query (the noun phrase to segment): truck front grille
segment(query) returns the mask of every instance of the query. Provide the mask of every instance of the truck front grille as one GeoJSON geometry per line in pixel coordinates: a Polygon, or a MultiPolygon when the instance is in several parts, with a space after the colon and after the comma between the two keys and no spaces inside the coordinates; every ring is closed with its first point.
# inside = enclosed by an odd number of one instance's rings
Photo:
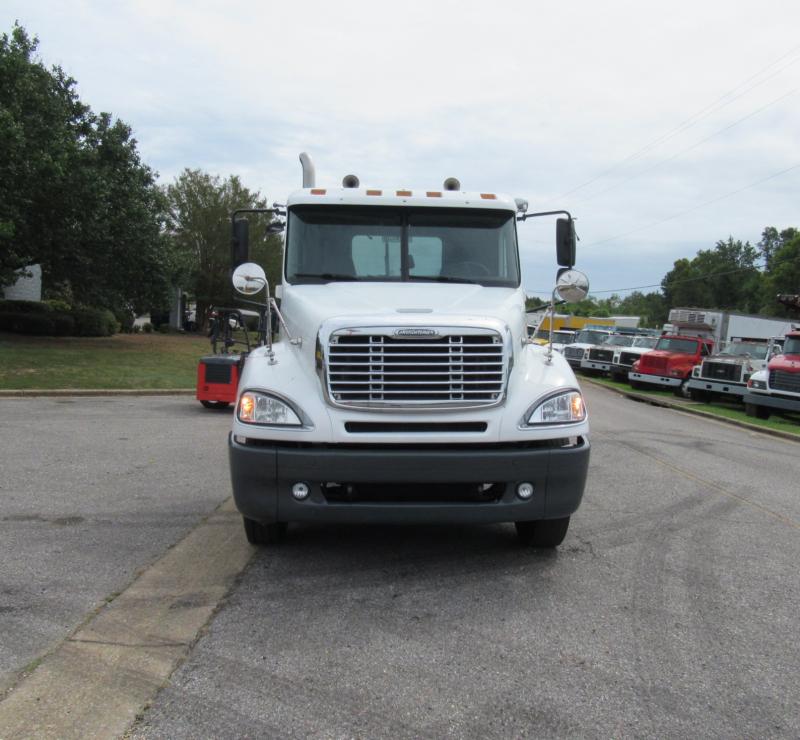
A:
{"type": "Polygon", "coordinates": [[[743,366],[737,363],[705,361],[701,367],[701,377],[713,380],[722,380],[736,382],[741,382],[742,370],[743,366]]]}
{"type": "Polygon", "coordinates": [[[641,357],[641,353],[627,352],[621,352],[620,357],[619,364],[630,367],[636,361],[641,357]]]}
{"type": "Polygon", "coordinates": [[[639,364],[640,369],[645,369],[653,371],[666,371],[668,362],[666,357],[651,357],[646,354],[641,357],[639,364]]]}
{"type": "Polygon", "coordinates": [[[794,393],[800,393],[800,373],[792,373],[784,371],[772,370],[769,374],[769,385],[772,390],[786,391],[794,393]]]}
{"type": "Polygon", "coordinates": [[[584,349],[579,347],[572,347],[568,346],[564,348],[564,356],[568,359],[579,360],[583,359],[584,349]]]}
{"type": "Polygon", "coordinates": [[[345,329],[332,333],[326,354],[328,393],[335,403],[352,407],[441,406],[445,407],[488,405],[499,403],[504,396],[508,362],[501,335],[495,331],[474,329],[451,334],[439,329],[432,338],[417,336],[406,338],[394,336],[391,329],[375,333],[362,329],[345,329]]]}
{"type": "Polygon", "coordinates": [[[591,349],[589,352],[589,359],[602,362],[613,362],[613,350],[607,349],[591,349]]]}

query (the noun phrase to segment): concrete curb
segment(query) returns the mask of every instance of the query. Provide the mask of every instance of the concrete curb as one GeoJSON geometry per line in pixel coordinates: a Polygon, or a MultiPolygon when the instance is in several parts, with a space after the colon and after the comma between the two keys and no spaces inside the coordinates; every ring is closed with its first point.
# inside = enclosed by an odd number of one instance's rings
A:
{"type": "Polygon", "coordinates": [[[195,395],[195,389],[22,389],[20,390],[0,390],[0,399],[22,397],[63,397],[67,396],[78,397],[83,396],[87,397],[100,396],[154,396],[195,395]]]}
{"type": "Polygon", "coordinates": [[[616,388],[598,382],[588,377],[583,376],[579,378],[579,383],[588,383],[596,387],[600,387],[636,401],[646,403],[650,405],[672,409],[735,426],[752,431],[758,432],[798,443],[800,443],[800,433],[796,434],[772,429],[703,411],[699,409],[687,406],[679,402],[616,388]]]}

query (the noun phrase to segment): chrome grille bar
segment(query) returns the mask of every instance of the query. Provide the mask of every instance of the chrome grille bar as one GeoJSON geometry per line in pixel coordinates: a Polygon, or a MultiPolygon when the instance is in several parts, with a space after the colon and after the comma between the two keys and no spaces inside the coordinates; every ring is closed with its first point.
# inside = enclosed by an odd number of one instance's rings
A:
{"type": "Polygon", "coordinates": [[[504,398],[509,359],[501,334],[493,329],[436,329],[430,338],[393,336],[394,327],[376,329],[341,329],[331,333],[325,353],[326,380],[329,397],[335,404],[363,408],[408,406],[413,407],[441,407],[495,405],[504,398]]]}

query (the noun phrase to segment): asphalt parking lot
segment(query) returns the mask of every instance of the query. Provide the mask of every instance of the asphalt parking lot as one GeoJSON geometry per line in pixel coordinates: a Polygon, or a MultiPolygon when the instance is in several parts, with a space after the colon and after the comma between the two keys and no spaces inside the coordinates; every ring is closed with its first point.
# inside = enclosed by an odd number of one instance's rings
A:
{"type": "MultiPolygon", "coordinates": [[[[796,737],[800,732],[800,648],[798,644],[800,508],[796,443],[629,401],[600,388],[586,387],[594,444],[587,494],[562,547],[556,553],[530,550],[518,545],[512,527],[294,527],[285,545],[256,552],[183,661],[130,729],[132,737],[686,737],[796,737]]],[[[19,692],[32,677],[17,682],[21,668],[65,637],[111,594],[120,591],[218,506],[228,493],[224,440],[228,417],[203,411],[191,398],[171,399],[92,399],[64,405],[48,399],[0,401],[0,434],[15,463],[8,473],[4,462],[0,523],[4,554],[0,619],[3,677],[19,692]]]]}

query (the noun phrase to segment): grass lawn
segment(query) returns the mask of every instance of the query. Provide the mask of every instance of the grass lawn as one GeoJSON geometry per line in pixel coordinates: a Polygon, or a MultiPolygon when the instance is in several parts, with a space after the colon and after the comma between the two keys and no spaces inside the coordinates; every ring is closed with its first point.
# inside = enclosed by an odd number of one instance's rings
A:
{"type": "Polygon", "coordinates": [[[173,334],[121,334],[106,338],[50,337],[37,337],[0,333],[0,390],[53,389],[191,389],[195,387],[198,358],[210,352],[210,344],[207,338],[195,335],[173,334]]]}
{"type": "Polygon", "coordinates": [[[715,400],[711,403],[697,402],[676,397],[671,391],[653,390],[633,390],[628,383],[615,381],[604,377],[591,377],[592,381],[611,387],[653,397],[662,397],[667,399],[708,414],[746,422],[753,425],[777,430],[790,433],[800,437],[800,414],[772,414],[768,420],[757,419],[746,415],[743,404],[732,401],[715,400]]]}

